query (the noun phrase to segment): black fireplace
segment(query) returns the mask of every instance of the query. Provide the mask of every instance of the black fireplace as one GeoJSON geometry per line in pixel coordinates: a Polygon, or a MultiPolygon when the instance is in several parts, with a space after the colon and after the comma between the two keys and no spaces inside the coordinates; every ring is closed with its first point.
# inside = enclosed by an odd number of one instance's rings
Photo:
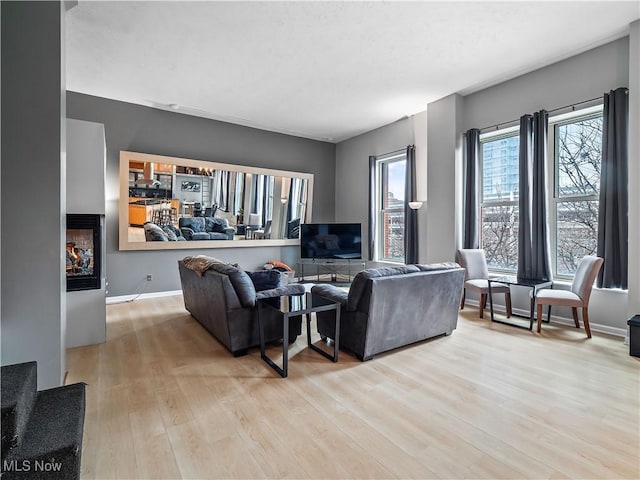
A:
{"type": "Polygon", "coordinates": [[[102,248],[101,242],[102,216],[98,214],[67,214],[66,247],[66,265],[67,291],[74,291],[96,289],[101,288],[101,270],[102,260],[101,256],[102,248]]]}

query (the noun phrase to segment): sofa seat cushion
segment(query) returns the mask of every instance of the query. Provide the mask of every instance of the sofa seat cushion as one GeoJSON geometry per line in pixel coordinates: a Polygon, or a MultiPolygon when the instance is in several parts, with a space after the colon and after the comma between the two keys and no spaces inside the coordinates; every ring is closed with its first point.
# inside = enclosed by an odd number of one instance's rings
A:
{"type": "Polygon", "coordinates": [[[228,238],[227,234],[226,233],[214,232],[208,232],[207,235],[208,235],[210,240],[227,240],[228,238]]]}
{"type": "Polygon", "coordinates": [[[211,238],[210,237],[209,233],[205,232],[196,232],[192,234],[192,240],[208,240],[211,238]]]}

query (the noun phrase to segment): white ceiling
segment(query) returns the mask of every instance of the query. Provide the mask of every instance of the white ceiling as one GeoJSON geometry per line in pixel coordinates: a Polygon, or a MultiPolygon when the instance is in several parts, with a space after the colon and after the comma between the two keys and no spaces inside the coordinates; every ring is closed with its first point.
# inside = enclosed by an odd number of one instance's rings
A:
{"type": "Polygon", "coordinates": [[[640,1],[615,2],[255,2],[81,2],[66,13],[67,90],[167,109],[177,106],[181,112],[308,138],[338,142],[426,109],[428,103],[456,92],[466,94],[562,59],[627,34],[629,23],[640,17],[640,1]]]}

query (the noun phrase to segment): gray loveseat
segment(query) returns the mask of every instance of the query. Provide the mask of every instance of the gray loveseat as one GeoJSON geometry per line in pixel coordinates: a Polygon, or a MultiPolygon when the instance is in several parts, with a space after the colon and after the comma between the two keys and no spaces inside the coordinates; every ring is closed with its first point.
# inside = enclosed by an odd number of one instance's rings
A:
{"type": "MultiPolygon", "coordinates": [[[[456,327],[465,271],[455,262],[429,265],[412,265],[363,270],[356,275],[348,293],[332,285],[317,285],[312,288],[312,292],[342,303],[341,312],[340,347],[350,351],[363,361],[371,359],[377,354],[437,336],[451,334],[456,327]]],[[[335,312],[317,312],[318,332],[324,337],[333,338],[335,330],[335,312]]]]}
{"type": "MultiPolygon", "coordinates": [[[[281,277],[280,273],[274,270],[249,273],[231,265],[220,263],[211,263],[200,272],[186,267],[184,259],[178,262],[185,307],[197,321],[227,348],[235,357],[246,354],[248,348],[260,345],[256,301],[262,298],[278,297],[282,295],[295,295],[304,293],[304,287],[300,285],[279,286],[281,277]]],[[[265,330],[265,342],[281,341],[283,330],[282,316],[275,309],[263,309],[265,330]]],[[[289,329],[289,343],[293,342],[301,332],[301,317],[291,319],[289,329]]]]}

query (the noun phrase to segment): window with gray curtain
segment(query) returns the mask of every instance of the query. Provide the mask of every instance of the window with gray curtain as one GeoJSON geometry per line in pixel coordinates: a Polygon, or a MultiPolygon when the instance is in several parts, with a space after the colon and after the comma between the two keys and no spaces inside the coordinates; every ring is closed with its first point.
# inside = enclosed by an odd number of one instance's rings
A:
{"type": "Polygon", "coordinates": [[[628,131],[628,89],[619,88],[604,95],[602,154],[599,213],[598,218],[598,241],[597,250],[598,256],[604,258],[604,263],[598,277],[597,286],[603,288],[628,288],[628,131]]]}

